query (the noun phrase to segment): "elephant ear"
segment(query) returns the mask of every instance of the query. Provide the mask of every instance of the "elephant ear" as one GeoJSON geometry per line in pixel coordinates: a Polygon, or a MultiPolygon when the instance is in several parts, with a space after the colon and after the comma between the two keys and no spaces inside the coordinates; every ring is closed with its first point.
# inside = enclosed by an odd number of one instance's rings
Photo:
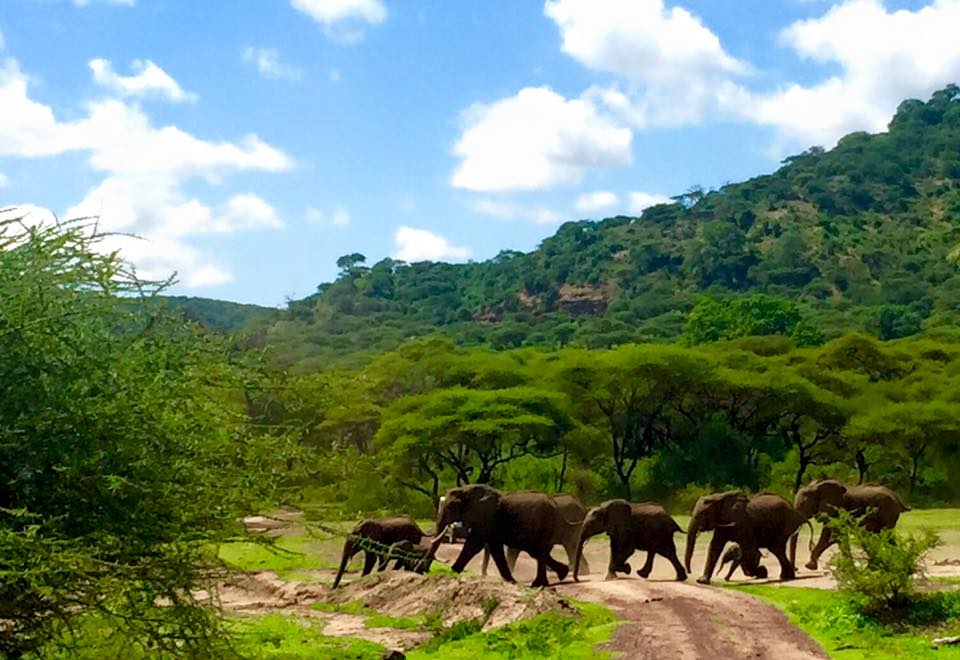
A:
{"type": "Polygon", "coordinates": [[[499,493],[491,488],[474,488],[469,501],[464,508],[463,522],[469,527],[475,529],[483,529],[489,526],[494,520],[500,501],[499,493]]]}
{"type": "Polygon", "coordinates": [[[632,510],[630,503],[625,500],[612,500],[604,505],[608,528],[626,530],[630,528],[632,510]]]}
{"type": "Polygon", "coordinates": [[[723,522],[720,526],[732,526],[740,523],[746,517],[747,498],[738,492],[733,492],[728,494],[724,497],[723,508],[723,522]]]}

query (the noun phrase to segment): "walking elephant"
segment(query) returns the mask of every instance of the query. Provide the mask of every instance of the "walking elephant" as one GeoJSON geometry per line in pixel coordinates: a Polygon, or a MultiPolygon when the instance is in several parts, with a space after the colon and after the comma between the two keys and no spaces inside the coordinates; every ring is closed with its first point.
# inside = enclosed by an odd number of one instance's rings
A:
{"type": "MultiPolygon", "coordinates": [[[[547,586],[546,568],[550,568],[562,580],[566,577],[569,567],[549,556],[560,525],[577,526],[564,520],[555,501],[544,493],[528,492],[504,493],[485,484],[473,484],[452,489],[447,493],[437,521],[437,529],[443,529],[455,522],[461,522],[468,532],[460,554],[452,567],[454,572],[461,573],[471,559],[483,549],[488,549],[503,579],[508,582],[515,582],[504,554],[504,546],[526,552],[537,561],[537,575],[531,586],[538,587],[547,586]]],[[[439,545],[444,537],[438,534],[433,545],[439,545]]]]}
{"type": "MultiPolygon", "coordinates": [[[[576,551],[580,525],[586,515],[587,509],[578,498],[569,494],[562,493],[551,496],[558,507],[561,517],[567,522],[576,524],[558,524],[553,542],[554,546],[559,545],[563,546],[566,553],[569,567],[573,565],[573,559],[576,551]]],[[[520,550],[507,545],[505,552],[508,567],[513,573],[520,550]]],[[[589,574],[590,570],[589,565],[585,557],[581,556],[577,568],[577,573],[589,574]]],[[[482,565],[481,574],[486,577],[490,555],[485,547],[482,565]]]]}
{"type": "Polygon", "coordinates": [[[605,531],[610,539],[610,556],[606,579],[615,579],[617,572],[630,573],[630,567],[627,561],[635,550],[647,550],[646,564],[636,573],[645,579],[651,572],[655,555],[662,555],[674,565],[677,581],[686,580],[688,574],[678,559],[673,535],[684,532],[662,506],[652,503],[631,503],[621,498],[605,502],[588,510],[579,533],[574,558],[574,581],[579,579],[579,564],[584,543],[590,538],[605,531]]]}
{"type": "Polygon", "coordinates": [[[430,567],[435,559],[435,546],[415,544],[406,539],[390,544],[388,550],[381,559],[379,570],[384,570],[391,561],[395,562],[394,569],[410,571],[422,574],[429,572],[430,567]]]}
{"type": "MultiPolygon", "coordinates": [[[[733,544],[724,552],[720,561],[719,569],[722,570],[725,565],[729,563],[730,567],[727,573],[724,577],[725,581],[730,581],[734,573],[738,567],[742,567],[745,576],[763,579],[767,578],[768,574],[766,567],[759,565],[760,556],[757,556],[744,558],[744,553],[738,544],[733,544]],[[757,566],[752,570],[748,567],[757,566]]],[[[751,551],[756,553],[759,555],[759,551],[751,551]]]]}
{"type": "Polygon", "coordinates": [[[759,494],[749,498],[738,490],[703,496],[696,503],[688,530],[685,557],[685,567],[689,570],[698,532],[714,530],[713,538],[710,544],[703,574],[697,581],[708,585],[726,543],[735,541],[741,548],[741,567],[747,575],[756,575],[759,571],[760,548],[767,548],[778,560],[781,567],[780,579],[787,580],[795,578],[794,566],[787,557],[787,542],[794,533],[806,520],[788,501],[778,495],[768,494],[759,494]]]}
{"type": "MultiPolygon", "coordinates": [[[[846,486],[837,480],[816,480],[798,490],[795,497],[795,508],[806,520],[818,516],[828,517],[837,510],[845,510],[856,516],[864,516],[861,523],[867,529],[872,532],[894,528],[898,521],[900,514],[911,509],[902,502],[895,492],[885,486],[873,485],[846,486]]],[[[824,527],[816,544],[811,551],[811,556],[805,567],[816,571],[820,555],[834,542],[830,527],[824,527]]],[[[795,563],[798,534],[794,534],[790,542],[790,560],[795,563]]]]}
{"type": "Polygon", "coordinates": [[[383,559],[387,553],[387,546],[403,540],[415,545],[420,543],[425,534],[411,518],[403,516],[385,518],[364,520],[356,525],[346,538],[338,571],[332,586],[337,588],[351,558],[361,551],[365,553],[362,576],[369,574],[373,569],[378,559],[383,559]]]}

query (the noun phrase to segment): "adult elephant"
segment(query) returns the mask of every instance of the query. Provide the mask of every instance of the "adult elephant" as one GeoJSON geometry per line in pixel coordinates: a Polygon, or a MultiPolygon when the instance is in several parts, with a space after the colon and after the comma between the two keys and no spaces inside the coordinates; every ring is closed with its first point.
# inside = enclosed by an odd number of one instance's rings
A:
{"type": "Polygon", "coordinates": [[[684,532],[662,506],[652,503],[631,503],[622,499],[614,499],[594,507],[587,512],[579,533],[574,558],[574,581],[579,579],[579,564],[584,543],[590,538],[604,531],[610,538],[610,557],[606,579],[614,579],[617,572],[630,573],[630,567],[627,561],[635,550],[647,550],[646,564],[636,572],[642,577],[647,578],[651,571],[655,555],[659,554],[669,560],[675,568],[677,581],[687,580],[687,573],[678,559],[673,535],[684,532]]]}
{"type": "MultiPolygon", "coordinates": [[[[484,548],[488,549],[503,579],[511,583],[515,581],[504,554],[504,545],[527,553],[537,561],[537,575],[531,586],[547,586],[546,568],[550,568],[562,581],[568,572],[568,566],[551,558],[550,552],[560,524],[575,526],[563,520],[556,502],[546,494],[534,492],[505,493],[484,484],[473,484],[455,488],[447,492],[437,523],[438,530],[456,522],[462,523],[467,532],[463,547],[452,568],[455,573],[462,572],[471,559],[484,548]]],[[[438,535],[434,541],[434,547],[443,541],[443,535],[438,535]]]]}
{"type": "Polygon", "coordinates": [[[385,558],[389,551],[389,546],[400,541],[407,541],[415,545],[421,543],[424,533],[412,519],[406,516],[396,516],[387,518],[369,519],[360,522],[353,528],[346,538],[338,571],[332,586],[338,587],[350,559],[362,550],[365,554],[363,569],[361,575],[364,576],[370,573],[379,559],[385,558]]]}
{"type": "MultiPolygon", "coordinates": [[[[876,485],[847,486],[836,480],[816,480],[798,490],[795,496],[795,508],[806,520],[818,515],[828,518],[839,510],[845,510],[858,517],[863,516],[861,523],[868,530],[875,533],[881,530],[894,528],[901,514],[910,510],[892,490],[884,486],[876,485]]],[[[834,542],[831,529],[825,526],[816,544],[811,551],[811,556],[805,567],[816,571],[821,554],[834,542]]],[[[794,534],[790,542],[790,560],[795,563],[798,534],[794,534]]]]}
{"type": "Polygon", "coordinates": [[[794,533],[806,520],[788,501],[778,495],[768,494],[759,494],[749,498],[738,490],[703,496],[696,503],[688,530],[685,557],[685,567],[689,571],[698,532],[705,531],[714,531],[703,573],[697,582],[708,585],[726,542],[736,542],[741,548],[741,569],[749,576],[757,576],[761,570],[759,548],[767,548],[778,560],[781,567],[780,579],[787,580],[795,578],[795,570],[787,555],[787,542],[794,533]]]}
{"type": "MultiPolygon", "coordinates": [[[[562,521],[558,521],[553,542],[553,546],[559,545],[563,546],[567,556],[569,566],[577,566],[575,573],[589,574],[590,570],[589,565],[585,557],[581,556],[577,564],[573,564],[576,551],[580,526],[586,515],[587,509],[579,499],[569,494],[561,493],[550,496],[557,505],[562,521]],[[574,524],[560,524],[565,522],[574,524]]],[[[513,573],[520,550],[507,545],[505,552],[508,567],[513,573]]],[[[482,575],[486,577],[490,555],[489,551],[485,547],[481,570],[482,575]]]]}

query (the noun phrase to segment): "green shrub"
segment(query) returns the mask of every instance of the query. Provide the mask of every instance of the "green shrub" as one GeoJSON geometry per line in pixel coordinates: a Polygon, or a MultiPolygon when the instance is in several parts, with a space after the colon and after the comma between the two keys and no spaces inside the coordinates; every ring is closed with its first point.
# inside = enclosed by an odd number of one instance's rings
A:
{"type": "Polygon", "coordinates": [[[850,598],[862,612],[887,616],[908,611],[916,595],[916,580],[924,578],[924,557],[940,543],[938,535],[926,528],[918,534],[901,534],[892,529],[882,530],[878,533],[870,532],[860,524],[859,519],[846,512],[842,512],[828,523],[838,543],[839,550],[830,561],[830,567],[840,590],[850,598]]]}

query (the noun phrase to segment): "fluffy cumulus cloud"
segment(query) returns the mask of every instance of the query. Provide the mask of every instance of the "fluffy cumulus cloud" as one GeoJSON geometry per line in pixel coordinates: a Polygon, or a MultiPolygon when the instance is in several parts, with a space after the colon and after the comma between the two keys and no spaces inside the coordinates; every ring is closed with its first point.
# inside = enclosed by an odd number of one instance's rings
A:
{"type": "Polygon", "coordinates": [[[299,80],[302,75],[302,69],[285,63],[281,60],[278,50],[271,48],[258,48],[250,46],[243,51],[243,60],[255,66],[260,74],[266,78],[285,80],[293,82],[299,80]]]}
{"type": "Polygon", "coordinates": [[[706,112],[717,107],[733,86],[731,79],[750,71],[750,66],[726,52],[717,36],[694,15],[682,7],[666,8],[662,0],[546,0],[544,13],[557,24],[561,34],[563,51],[590,69],[614,74],[624,81],[624,88],[594,89],[590,94],[597,100],[607,102],[637,125],[676,124],[699,121],[706,112]]]}
{"type": "Polygon", "coordinates": [[[563,184],[578,183],[589,168],[622,166],[631,163],[631,130],[617,124],[602,114],[589,102],[583,99],[567,99],[547,87],[523,88],[515,95],[489,105],[477,104],[468,109],[463,116],[464,129],[453,151],[461,160],[452,177],[452,184],[456,187],[477,191],[511,191],[545,189],[563,184]]]}
{"type": "Polygon", "coordinates": [[[396,251],[392,258],[408,262],[431,261],[461,261],[469,258],[472,252],[469,248],[452,245],[444,238],[427,230],[414,228],[407,226],[400,226],[395,235],[396,251]]]}
{"type": "Polygon", "coordinates": [[[482,198],[471,201],[470,206],[476,212],[503,220],[513,220],[518,219],[530,221],[539,224],[558,224],[564,219],[562,215],[544,206],[525,204],[503,199],[482,198]]]}
{"type": "Polygon", "coordinates": [[[307,219],[308,223],[322,227],[327,227],[340,228],[348,226],[351,222],[351,217],[347,209],[341,206],[337,206],[328,212],[314,208],[309,208],[307,212],[307,219]]]}
{"type": "Polygon", "coordinates": [[[54,156],[70,152],[86,153],[88,166],[104,176],[65,216],[98,216],[101,230],[124,234],[111,237],[105,247],[121,249],[145,278],[163,279],[176,270],[186,286],[202,286],[227,282],[230,273],[211,256],[194,248],[184,239],[199,234],[220,234],[283,226],[277,212],[262,198],[248,193],[234,195],[213,206],[185,192],[185,184],[199,181],[215,187],[232,173],[244,171],[281,171],[292,167],[291,158],[252,134],[237,141],[205,141],[174,126],[155,127],[140,106],[114,97],[89,103],[86,116],[70,121],[59,121],[52,108],[30,98],[27,78],[12,59],[0,71],[0,155],[18,157],[54,156]]]}
{"type": "Polygon", "coordinates": [[[336,40],[345,43],[353,43],[363,38],[363,26],[381,24],[387,17],[387,9],[381,0],[291,0],[291,5],[297,10],[305,14],[321,25],[327,35],[336,40]]]}
{"type": "Polygon", "coordinates": [[[673,201],[670,197],[660,194],[655,194],[644,192],[632,192],[628,194],[629,201],[629,205],[628,209],[631,214],[638,215],[646,208],[660,204],[670,203],[673,201]]]}
{"type": "Polygon", "coordinates": [[[845,133],[857,130],[879,131],[884,129],[899,102],[906,98],[926,98],[935,90],[960,79],[960,38],[956,35],[960,21],[960,0],[937,0],[917,10],[888,10],[877,0],[849,0],[833,7],[820,17],[796,22],[781,32],[780,41],[801,57],[838,69],[837,73],[813,85],[792,84],[767,94],[746,94],[737,105],[748,119],[776,127],[784,138],[801,145],[816,144],[830,146],[845,133]]]}
{"type": "Polygon", "coordinates": [[[124,76],[117,73],[110,62],[104,59],[97,58],[89,62],[94,81],[114,94],[122,97],[161,98],[177,103],[197,101],[195,94],[184,91],[176,81],[161,68],[151,61],[134,60],[131,66],[134,75],[124,76]]]}
{"type": "Polygon", "coordinates": [[[586,213],[592,213],[605,210],[608,210],[619,202],[619,198],[615,193],[608,191],[594,191],[580,194],[575,203],[575,210],[586,213]]]}

